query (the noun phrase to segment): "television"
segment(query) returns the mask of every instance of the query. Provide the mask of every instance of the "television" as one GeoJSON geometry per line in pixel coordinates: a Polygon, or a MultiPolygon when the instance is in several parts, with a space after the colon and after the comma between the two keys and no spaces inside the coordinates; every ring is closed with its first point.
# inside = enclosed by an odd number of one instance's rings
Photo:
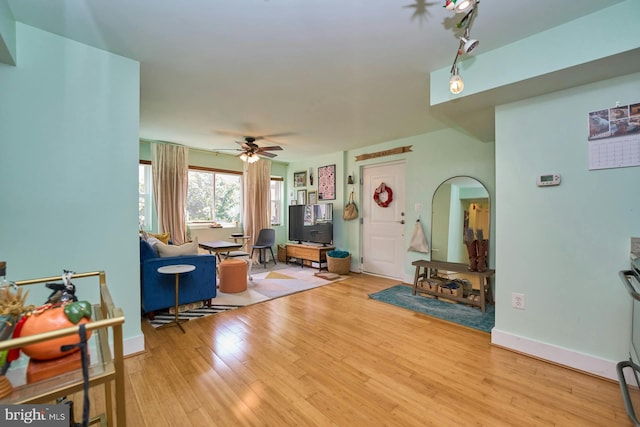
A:
{"type": "Polygon", "coordinates": [[[312,243],[321,244],[325,246],[333,243],[333,235],[332,216],[333,212],[332,203],[322,203],[324,204],[289,205],[289,229],[288,240],[300,243],[312,243]]]}

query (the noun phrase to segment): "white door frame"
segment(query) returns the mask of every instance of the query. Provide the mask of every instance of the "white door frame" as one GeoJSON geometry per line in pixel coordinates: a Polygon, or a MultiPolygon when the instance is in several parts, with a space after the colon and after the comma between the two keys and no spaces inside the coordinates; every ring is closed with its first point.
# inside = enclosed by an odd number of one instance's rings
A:
{"type": "MultiPolygon", "coordinates": [[[[406,191],[406,159],[372,164],[360,167],[360,187],[362,211],[360,225],[360,252],[361,256],[360,271],[369,274],[404,280],[405,276],[404,268],[406,259],[405,235],[406,205],[405,197],[406,191]],[[373,202],[373,191],[376,187],[368,188],[365,181],[368,169],[383,168],[388,167],[402,166],[401,176],[396,176],[397,182],[390,186],[393,191],[393,206],[394,210],[390,213],[393,218],[386,223],[395,228],[394,252],[395,250],[394,263],[389,263],[386,267],[376,266],[371,272],[372,267],[365,268],[368,254],[370,260],[373,254],[371,247],[367,247],[367,241],[369,236],[365,236],[365,221],[369,220],[372,213],[367,210],[373,202]],[[382,267],[383,271],[378,268],[382,267]]],[[[389,209],[375,206],[369,209],[389,209]]]]}

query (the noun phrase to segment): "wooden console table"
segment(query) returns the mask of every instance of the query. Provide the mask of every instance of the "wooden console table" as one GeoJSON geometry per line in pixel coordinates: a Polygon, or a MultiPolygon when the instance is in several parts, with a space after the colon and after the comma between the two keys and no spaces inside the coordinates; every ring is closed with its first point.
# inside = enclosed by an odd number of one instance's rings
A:
{"type": "Polygon", "coordinates": [[[286,263],[288,263],[290,258],[295,258],[300,260],[300,265],[304,267],[304,260],[318,263],[318,270],[322,271],[322,263],[326,261],[326,256],[327,252],[335,248],[332,246],[320,246],[300,244],[286,244],[286,263]]]}
{"type": "Polygon", "coordinates": [[[417,292],[446,298],[467,304],[478,306],[484,314],[486,310],[486,302],[494,303],[492,291],[490,282],[490,278],[495,274],[495,270],[488,269],[483,272],[473,271],[469,271],[467,264],[438,261],[417,260],[411,263],[416,267],[412,294],[416,295],[417,292]],[[420,278],[432,278],[432,269],[436,275],[438,270],[442,270],[462,273],[472,276],[477,277],[479,281],[480,299],[481,300],[477,301],[438,292],[417,287],[420,278]]]}

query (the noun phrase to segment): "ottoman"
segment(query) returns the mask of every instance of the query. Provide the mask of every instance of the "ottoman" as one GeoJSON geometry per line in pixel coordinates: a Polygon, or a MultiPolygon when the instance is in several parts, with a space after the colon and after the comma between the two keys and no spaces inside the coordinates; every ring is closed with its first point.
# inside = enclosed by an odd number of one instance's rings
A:
{"type": "Polygon", "coordinates": [[[224,259],[219,265],[219,291],[225,293],[238,293],[247,290],[247,264],[244,260],[234,259],[224,259]]]}

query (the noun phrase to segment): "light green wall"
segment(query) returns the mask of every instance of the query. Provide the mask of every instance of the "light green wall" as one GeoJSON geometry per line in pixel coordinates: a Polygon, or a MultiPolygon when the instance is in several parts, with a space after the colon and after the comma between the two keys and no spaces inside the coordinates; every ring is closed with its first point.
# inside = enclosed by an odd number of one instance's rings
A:
{"type": "MultiPolygon", "coordinates": [[[[452,129],[444,130],[374,145],[348,152],[346,156],[346,171],[355,171],[358,181],[361,176],[362,166],[405,159],[407,167],[405,207],[406,221],[404,234],[406,247],[408,248],[415,221],[419,218],[414,208],[416,203],[420,203],[424,206],[420,217],[429,245],[431,241],[431,222],[432,198],[435,191],[442,182],[454,176],[466,175],[476,178],[486,186],[492,200],[495,189],[494,166],[494,144],[481,142],[467,135],[452,129]],[[355,162],[355,156],[408,145],[412,145],[412,152],[355,162]]],[[[352,268],[360,268],[361,245],[359,221],[350,221],[343,224],[345,234],[342,236],[348,249],[352,254],[352,268]]],[[[428,259],[431,255],[408,251],[405,258],[405,280],[412,281],[415,270],[410,263],[418,259],[428,259]]],[[[354,190],[360,207],[364,197],[372,197],[372,195],[362,195],[360,185],[355,185],[354,190]]],[[[490,237],[490,248],[489,262],[492,267],[495,261],[493,246],[495,237],[493,233],[490,237]]],[[[496,211],[492,209],[492,230],[496,211]]]]}
{"type": "Polygon", "coordinates": [[[627,359],[630,320],[630,300],[617,277],[617,271],[629,268],[630,236],[640,236],[640,167],[588,171],[587,112],[614,106],[616,102],[627,103],[640,102],[640,73],[628,76],[501,106],[496,109],[496,121],[497,275],[496,329],[509,334],[613,361],[627,359]],[[549,173],[561,173],[562,183],[557,187],[540,188],[536,186],[536,176],[549,173]],[[511,292],[525,293],[526,310],[511,309],[511,292]]]}
{"type": "MultiPolygon", "coordinates": [[[[0,181],[2,189],[2,207],[0,211],[0,259],[8,262],[8,279],[15,280],[60,275],[66,268],[79,272],[104,270],[115,302],[125,313],[124,339],[140,338],[139,257],[137,230],[137,182],[139,107],[139,63],[18,23],[17,28],[17,48],[20,53],[18,67],[0,64],[0,181]]],[[[30,301],[39,306],[49,294],[43,286],[34,285],[30,301]]],[[[81,287],[92,283],[85,279],[78,283],[78,297],[96,301],[96,295],[81,287]]]]}
{"type": "MultiPolygon", "coordinates": [[[[287,169],[285,198],[287,205],[291,203],[292,200],[296,200],[297,190],[318,191],[318,167],[332,165],[336,165],[336,198],[333,200],[318,200],[319,203],[333,203],[333,227],[334,247],[341,249],[345,249],[346,244],[344,240],[344,235],[342,217],[342,212],[345,201],[344,185],[346,181],[346,176],[344,173],[344,158],[342,152],[336,152],[328,155],[316,156],[306,161],[300,162],[293,162],[289,164],[287,169]],[[307,172],[307,185],[303,187],[293,187],[293,176],[295,172],[307,172]],[[309,169],[311,168],[313,172],[313,185],[309,181],[309,169]]],[[[288,242],[288,206],[285,209],[287,219],[285,231],[281,242],[284,243],[288,242]]]]}

